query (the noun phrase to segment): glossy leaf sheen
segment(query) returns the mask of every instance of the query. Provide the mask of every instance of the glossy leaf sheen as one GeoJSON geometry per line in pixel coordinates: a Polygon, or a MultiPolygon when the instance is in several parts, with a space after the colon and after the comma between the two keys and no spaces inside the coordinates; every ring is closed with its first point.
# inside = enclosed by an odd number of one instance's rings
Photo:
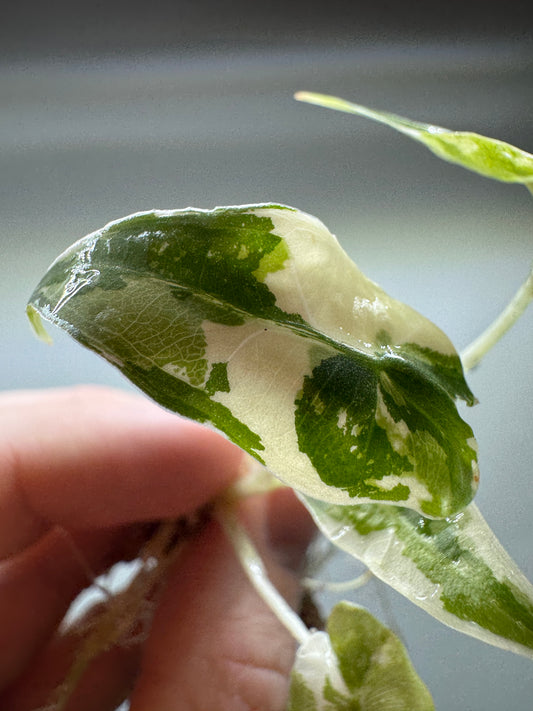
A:
{"type": "Polygon", "coordinates": [[[29,311],[35,323],[37,313],[67,330],[80,342],[104,356],[137,385],[164,406],[201,422],[209,421],[288,484],[311,497],[342,504],[360,501],[400,502],[433,517],[449,516],[467,506],[477,485],[476,445],[471,431],[458,415],[454,399],[474,400],[464,380],[459,358],[446,336],[426,318],[390,297],[360,272],[321,222],[292,208],[270,204],[202,210],[192,209],[141,213],[116,221],[76,243],[53,263],[32,296],[29,311]]]}
{"type": "Polygon", "coordinates": [[[343,602],[334,607],[328,620],[327,633],[316,631],[298,651],[292,674],[288,711],[432,711],[434,706],[429,692],[414,670],[404,647],[398,638],[365,609],[343,602]]]}
{"type": "Polygon", "coordinates": [[[365,563],[375,576],[383,580],[443,623],[486,642],[533,658],[533,587],[504,550],[474,504],[450,520],[430,520],[402,507],[373,504],[354,506],[335,506],[305,498],[305,502],[323,533],[339,547],[365,563]]]}

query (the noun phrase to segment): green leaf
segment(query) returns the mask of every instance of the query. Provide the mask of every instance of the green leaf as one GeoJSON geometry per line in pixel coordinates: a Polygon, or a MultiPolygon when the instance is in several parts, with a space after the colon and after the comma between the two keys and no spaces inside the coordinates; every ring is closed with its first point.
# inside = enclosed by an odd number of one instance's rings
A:
{"type": "Polygon", "coordinates": [[[38,338],[49,345],[53,344],[50,336],[46,330],[42,322],[39,312],[35,310],[31,304],[28,304],[26,311],[28,318],[33,329],[38,338]]]}
{"type": "Polygon", "coordinates": [[[314,632],[308,641],[298,651],[292,674],[288,711],[432,711],[434,707],[430,694],[416,673],[400,640],[365,609],[343,602],[334,607],[328,620],[327,632],[314,632]]]}
{"type": "Polygon", "coordinates": [[[312,513],[321,531],[338,546],[366,564],[373,573],[443,623],[490,644],[533,658],[533,587],[502,547],[474,504],[470,505],[465,511],[448,520],[430,520],[402,507],[373,504],[356,506],[335,506],[306,498],[304,502],[312,513]]]}
{"type": "Polygon", "coordinates": [[[375,110],[332,96],[308,92],[299,92],[295,95],[296,99],[328,108],[366,117],[389,126],[423,144],[439,157],[449,162],[458,164],[481,175],[505,182],[522,183],[533,190],[533,155],[501,140],[489,138],[472,132],[453,131],[437,126],[410,120],[394,114],[375,110]]]}
{"type": "Polygon", "coordinates": [[[399,502],[434,517],[447,516],[464,508],[472,498],[478,482],[476,446],[470,427],[458,416],[455,399],[475,402],[464,378],[459,358],[448,338],[432,323],[407,306],[391,298],[358,270],[331,233],[317,219],[286,206],[251,205],[206,211],[193,209],[139,213],[112,223],[74,244],[52,264],[31,297],[30,311],[66,329],[77,340],[106,358],[160,404],[201,422],[211,422],[284,481],[307,495],[334,503],[399,502]]]}

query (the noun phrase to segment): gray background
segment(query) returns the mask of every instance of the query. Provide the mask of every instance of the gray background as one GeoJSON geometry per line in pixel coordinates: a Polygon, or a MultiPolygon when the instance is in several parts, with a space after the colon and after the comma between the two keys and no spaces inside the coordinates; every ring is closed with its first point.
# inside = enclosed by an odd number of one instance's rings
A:
{"type": "MultiPolygon", "coordinates": [[[[303,4],[197,3],[92,3],[91,11],[72,3],[5,3],[0,14],[0,210],[1,299],[0,388],[5,389],[94,382],[130,387],[112,368],[56,331],[52,349],[34,339],[24,317],[25,301],[51,260],[74,240],[112,220],[137,210],[274,201],[293,205],[321,217],[366,274],[440,324],[461,350],[499,311],[527,273],[532,256],[531,197],[523,188],[495,183],[438,161],[421,147],[387,129],[359,119],[296,103],[291,94],[300,89],[323,91],[447,127],[473,130],[502,138],[533,152],[533,43],[523,3],[505,3],[500,17],[479,3],[329,3],[313,10],[303,4]]],[[[482,479],[478,503],[492,527],[529,578],[533,579],[531,547],[531,426],[533,318],[532,310],[468,379],[481,404],[465,414],[480,442],[482,479]]],[[[401,632],[419,672],[433,693],[438,711],[523,711],[532,707],[533,669],[529,661],[451,632],[383,586],[372,583],[351,596],[401,632]]],[[[328,574],[339,580],[359,571],[356,564],[337,557],[328,574]]]]}

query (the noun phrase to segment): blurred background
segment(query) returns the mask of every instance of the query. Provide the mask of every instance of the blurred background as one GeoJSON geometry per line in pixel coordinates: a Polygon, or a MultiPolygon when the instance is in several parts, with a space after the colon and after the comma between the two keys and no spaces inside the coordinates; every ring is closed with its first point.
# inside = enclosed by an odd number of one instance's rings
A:
{"type": "MultiPolygon", "coordinates": [[[[198,207],[272,201],[293,205],[322,219],[362,269],[394,296],[409,303],[445,329],[460,350],[494,318],[527,274],[533,253],[531,197],[524,188],[499,184],[445,164],[408,139],[364,120],[297,103],[291,98],[297,90],[321,91],[446,127],[481,132],[533,151],[533,35],[527,2],[342,2],[332,0],[315,7],[307,2],[206,2],[153,0],[142,2],[4,2],[0,10],[0,297],[1,301],[0,386],[3,390],[91,382],[130,387],[117,372],[55,330],[51,349],[34,339],[24,315],[26,300],[50,262],[74,240],[127,213],[154,208],[198,207]]],[[[468,379],[481,404],[465,414],[480,442],[482,481],[477,501],[490,525],[531,580],[533,576],[531,548],[531,433],[533,309],[468,379]]],[[[530,662],[450,631],[376,581],[349,596],[402,634],[417,669],[432,691],[438,711],[523,711],[532,705],[533,669],[530,662]]],[[[338,555],[326,572],[335,580],[357,575],[358,565],[338,555]]],[[[327,608],[333,598],[325,594],[320,602],[327,608]]]]}

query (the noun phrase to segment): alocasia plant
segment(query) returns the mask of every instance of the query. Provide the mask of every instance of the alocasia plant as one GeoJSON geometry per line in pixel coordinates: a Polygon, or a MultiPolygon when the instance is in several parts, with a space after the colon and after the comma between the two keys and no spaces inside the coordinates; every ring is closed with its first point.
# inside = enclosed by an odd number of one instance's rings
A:
{"type": "MultiPolygon", "coordinates": [[[[360,272],[322,222],[287,205],[262,204],[204,210],[191,209],[137,213],[116,221],[75,243],[52,264],[31,297],[27,313],[42,335],[39,315],[63,328],[84,345],[99,353],[160,404],[195,420],[212,423],[283,482],[294,488],[327,538],[362,561],[377,576],[448,625],[496,645],[533,657],[533,588],[502,549],[472,502],[478,483],[477,447],[473,432],[457,413],[457,398],[473,406],[475,399],[464,379],[463,366],[470,367],[529,302],[533,293],[531,276],[497,324],[461,359],[447,337],[426,318],[388,295],[360,272]]],[[[230,496],[216,510],[253,581],[301,643],[293,676],[289,711],[356,708],[365,711],[433,709],[429,692],[416,676],[399,641],[364,610],[343,604],[333,609],[326,632],[310,633],[283,605],[267,581],[244,530],[233,520],[230,496]]],[[[533,156],[509,145],[471,133],[453,132],[370,110],[332,97],[299,93],[297,98],[377,119],[421,141],[441,157],[496,179],[533,185],[533,156]]]]}

